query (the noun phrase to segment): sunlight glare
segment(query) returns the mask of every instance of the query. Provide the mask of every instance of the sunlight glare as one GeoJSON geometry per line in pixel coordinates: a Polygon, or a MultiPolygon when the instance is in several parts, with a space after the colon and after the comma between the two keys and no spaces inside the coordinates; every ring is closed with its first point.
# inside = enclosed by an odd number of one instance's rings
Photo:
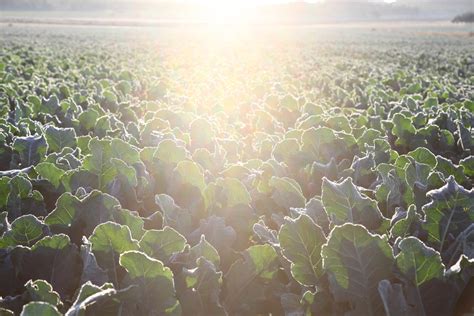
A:
{"type": "Polygon", "coordinates": [[[207,23],[220,25],[225,24],[245,24],[249,22],[252,18],[255,7],[250,1],[228,0],[206,0],[200,2],[204,7],[205,12],[203,18],[207,23]]]}
{"type": "MultiPolygon", "coordinates": [[[[258,22],[259,16],[259,7],[267,5],[289,4],[295,2],[301,2],[301,0],[184,0],[195,4],[199,6],[201,10],[199,15],[201,19],[211,26],[219,25],[218,26],[229,25],[234,26],[238,25],[241,26],[258,22]]],[[[305,0],[306,3],[320,3],[326,0],[305,0]]]]}

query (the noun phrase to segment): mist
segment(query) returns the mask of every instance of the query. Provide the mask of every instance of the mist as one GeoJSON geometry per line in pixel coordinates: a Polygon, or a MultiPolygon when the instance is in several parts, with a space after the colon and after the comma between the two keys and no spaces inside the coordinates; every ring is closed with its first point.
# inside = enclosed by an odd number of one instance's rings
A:
{"type": "MultiPolygon", "coordinates": [[[[443,0],[420,0],[376,1],[348,0],[304,1],[268,1],[257,2],[260,3],[251,9],[257,12],[258,19],[252,23],[313,24],[330,22],[383,21],[410,20],[414,21],[433,20],[452,20],[455,16],[473,10],[472,1],[468,0],[447,1],[443,0]]],[[[153,19],[166,21],[177,20],[182,22],[205,20],[205,6],[203,2],[186,0],[178,1],[141,0],[135,1],[127,0],[115,1],[81,0],[0,0],[0,18],[4,19],[12,16],[21,17],[21,12],[40,12],[39,17],[54,16],[55,12],[61,12],[63,17],[73,16],[78,17],[144,19],[153,19]]]]}

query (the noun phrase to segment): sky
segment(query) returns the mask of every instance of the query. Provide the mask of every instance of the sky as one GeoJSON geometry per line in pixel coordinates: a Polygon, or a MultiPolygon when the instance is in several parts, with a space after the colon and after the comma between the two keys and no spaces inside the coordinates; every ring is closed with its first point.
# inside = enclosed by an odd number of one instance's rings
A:
{"type": "Polygon", "coordinates": [[[293,21],[306,21],[303,23],[315,23],[319,21],[338,21],[372,19],[437,19],[450,20],[455,16],[463,12],[472,10],[474,0],[67,0],[49,0],[45,1],[23,0],[0,0],[0,11],[3,3],[11,3],[10,7],[18,7],[24,9],[25,5],[32,4],[32,10],[42,10],[36,3],[49,3],[51,11],[72,9],[76,11],[82,10],[87,11],[105,10],[115,17],[122,14],[126,16],[139,19],[143,18],[162,19],[182,19],[203,20],[220,23],[237,22],[245,23],[267,19],[287,19],[293,21]],[[328,4],[322,6],[270,6],[274,4],[298,3],[323,3],[328,4]],[[388,3],[394,3],[394,5],[368,5],[371,3],[379,4],[388,3]],[[266,5],[270,5],[267,9],[266,5]]]}
{"type": "MultiPolygon", "coordinates": [[[[330,2],[349,1],[347,0],[177,0],[185,3],[189,3],[204,4],[213,6],[230,5],[245,6],[249,7],[253,6],[273,4],[278,4],[296,2],[317,3],[326,2],[330,2]]],[[[364,0],[368,2],[391,3],[396,2],[396,0],[364,0]]],[[[147,0],[152,2],[157,0],[147,0]]],[[[362,0],[355,0],[360,1],[362,0]]]]}
{"type": "MultiPolygon", "coordinates": [[[[206,8],[202,13],[200,17],[207,21],[219,23],[219,24],[224,23],[243,22],[255,20],[259,17],[254,10],[259,6],[277,4],[282,4],[296,2],[302,2],[302,0],[176,0],[185,3],[190,3],[197,4],[206,8]]],[[[305,3],[344,2],[356,1],[360,2],[365,0],[304,0],[305,3]]],[[[366,0],[364,1],[375,3],[392,3],[396,0],[366,0]]],[[[156,0],[147,0],[150,1],[158,1],[156,0]]]]}
{"type": "MultiPolygon", "coordinates": [[[[229,9],[240,8],[250,8],[265,5],[278,4],[282,4],[296,2],[316,3],[333,2],[338,2],[342,1],[347,2],[352,0],[177,0],[186,3],[193,3],[210,7],[215,8],[225,8],[229,9]]],[[[397,0],[364,0],[368,2],[379,3],[393,3],[397,0]]],[[[360,0],[353,0],[356,1],[362,1],[360,0]]],[[[150,0],[148,1],[154,1],[150,0]]]]}
{"type": "MultiPolygon", "coordinates": [[[[216,5],[224,3],[230,3],[234,4],[237,3],[248,6],[258,5],[275,4],[282,3],[297,2],[301,2],[301,0],[181,0],[184,2],[198,3],[200,4],[204,3],[209,4],[216,5]]],[[[318,3],[328,1],[339,1],[337,0],[304,0],[304,2],[309,3],[318,3]]],[[[397,1],[395,0],[366,0],[369,2],[385,2],[389,3],[397,1]]]]}

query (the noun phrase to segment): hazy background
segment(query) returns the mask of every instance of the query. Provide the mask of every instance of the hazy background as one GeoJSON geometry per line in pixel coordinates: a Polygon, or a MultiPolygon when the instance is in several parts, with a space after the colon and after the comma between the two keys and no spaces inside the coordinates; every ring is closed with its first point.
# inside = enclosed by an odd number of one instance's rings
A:
{"type": "MultiPolygon", "coordinates": [[[[238,8],[244,12],[251,10],[254,18],[251,23],[314,24],[328,22],[363,21],[376,21],[413,20],[417,21],[450,20],[458,14],[474,10],[474,0],[394,0],[383,1],[353,0],[299,1],[267,0],[245,1],[249,8],[238,8]]],[[[39,18],[44,17],[111,18],[134,19],[138,20],[149,19],[168,21],[204,21],[208,19],[211,1],[185,0],[178,1],[160,0],[0,0],[0,18],[7,19],[12,17],[39,18]]]]}

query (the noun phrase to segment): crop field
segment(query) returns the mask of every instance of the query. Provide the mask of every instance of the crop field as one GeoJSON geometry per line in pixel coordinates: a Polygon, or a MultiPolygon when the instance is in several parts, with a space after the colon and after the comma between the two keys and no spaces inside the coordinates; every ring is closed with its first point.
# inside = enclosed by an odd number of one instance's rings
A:
{"type": "Polygon", "coordinates": [[[345,25],[218,30],[170,28],[31,25],[0,24],[0,315],[287,315],[291,316],[328,315],[473,315],[474,303],[474,45],[467,28],[447,26],[345,25]]]}

